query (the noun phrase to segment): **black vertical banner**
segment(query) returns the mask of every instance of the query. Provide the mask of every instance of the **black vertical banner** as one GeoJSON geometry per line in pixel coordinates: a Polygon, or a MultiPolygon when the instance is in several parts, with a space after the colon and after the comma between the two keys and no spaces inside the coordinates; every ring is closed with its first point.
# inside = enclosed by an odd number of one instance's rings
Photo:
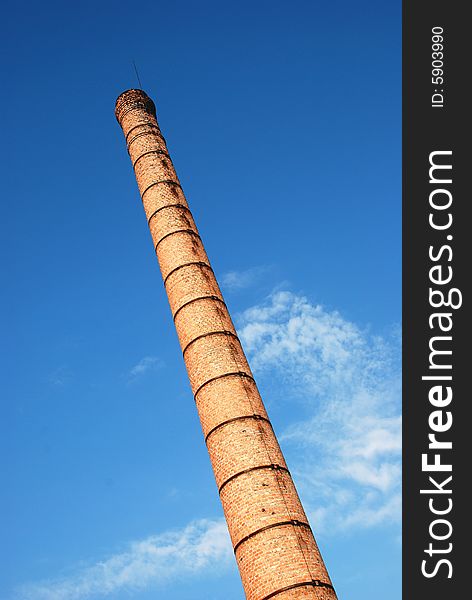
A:
{"type": "Polygon", "coordinates": [[[470,390],[466,383],[467,370],[472,377],[471,353],[467,343],[470,332],[470,296],[466,286],[472,272],[469,263],[472,259],[472,219],[470,215],[472,170],[466,140],[469,136],[470,117],[466,108],[470,74],[470,23],[465,14],[467,3],[427,1],[403,2],[403,328],[403,417],[403,597],[407,600],[442,600],[467,596],[466,572],[469,550],[469,478],[472,435],[470,409],[472,402],[470,390]]]}

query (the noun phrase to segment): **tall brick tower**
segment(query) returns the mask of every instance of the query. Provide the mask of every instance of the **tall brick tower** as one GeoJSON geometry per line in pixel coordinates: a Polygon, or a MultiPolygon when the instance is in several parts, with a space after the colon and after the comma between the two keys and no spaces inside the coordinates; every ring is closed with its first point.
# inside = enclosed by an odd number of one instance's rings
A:
{"type": "Polygon", "coordinates": [[[278,600],[299,599],[336,600],[336,596],[309,524],[275,435],[182,190],[157,122],[154,102],[141,90],[131,89],[119,95],[114,113],[123,130],[139,188],[191,384],[246,596],[247,600],[278,600]]]}

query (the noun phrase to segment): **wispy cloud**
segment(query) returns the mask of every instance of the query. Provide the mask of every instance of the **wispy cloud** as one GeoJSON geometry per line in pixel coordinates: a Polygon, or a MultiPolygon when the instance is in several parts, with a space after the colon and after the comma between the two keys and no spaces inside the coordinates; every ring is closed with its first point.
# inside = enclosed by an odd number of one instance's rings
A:
{"type": "Polygon", "coordinates": [[[55,387],[63,387],[67,385],[72,379],[72,372],[70,368],[66,366],[61,366],[57,368],[49,375],[48,380],[49,384],[55,387]]]}
{"type": "Polygon", "coordinates": [[[394,335],[388,339],[372,335],[345,319],[338,313],[310,303],[306,298],[287,292],[276,292],[263,304],[250,308],[239,317],[239,331],[254,370],[262,377],[266,375],[277,378],[279,389],[291,401],[298,399],[308,414],[306,418],[290,425],[280,436],[288,455],[293,452],[296,478],[317,531],[376,525],[400,520],[401,439],[399,339],[394,335]]]}
{"type": "Polygon", "coordinates": [[[130,369],[128,374],[130,379],[135,379],[151,371],[155,371],[162,367],[163,365],[162,361],[158,357],[152,356],[146,356],[130,369]]]}
{"type": "Polygon", "coordinates": [[[246,270],[226,272],[220,279],[223,288],[229,291],[238,291],[250,287],[259,281],[264,274],[270,269],[266,266],[258,266],[246,270]]]}
{"type": "MultiPolygon", "coordinates": [[[[288,402],[300,401],[300,413],[308,416],[289,425],[280,437],[308,512],[317,533],[349,530],[398,522],[400,517],[401,429],[400,402],[400,340],[395,333],[388,339],[373,335],[345,319],[338,313],[310,303],[307,299],[289,292],[277,291],[263,303],[247,310],[238,317],[239,332],[253,368],[261,379],[277,382],[278,395],[288,402]]],[[[57,578],[25,585],[18,589],[14,600],[83,600],[113,596],[122,591],[133,591],[161,586],[179,577],[215,571],[214,564],[221,568],[232,563],[232,551],[224,520],[198,520],[180,530],[163,533],[130,543],[125,550],[57,578]]],[[[128,372],[131,379],[162,366],[158,357],[146,356],[128,372]]]]}
{"type": "Polygon", "coordinates": [[[198,572],[207,570],[213,572],[216,562],[220,570],[230,564],[232,554],[230,540],[224,520],[198,520],[180,530],[163,533],[130,543],[126,550],[60,578],[25,585],[17,590],[15,598],[19,600],[83,600],[93,597],[105,597],[116,594],[121,591],[135,591],[159,586],[178,577],[193,576],[198,572]]]}

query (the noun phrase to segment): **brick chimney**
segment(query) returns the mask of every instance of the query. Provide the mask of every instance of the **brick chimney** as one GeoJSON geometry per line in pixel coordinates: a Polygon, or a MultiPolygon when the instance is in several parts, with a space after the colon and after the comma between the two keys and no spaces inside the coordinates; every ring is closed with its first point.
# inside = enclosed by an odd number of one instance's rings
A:
{"type": "Polygon", "coordinates": [[[305,598],[321,600],[336,600],[336,595],[261,398],[175,171],[157,121],[154,102],[140,89],[130,89],[117,98],[115,113],[124,134],[136,177],[196,404],[247,600],[288,600],[305,598]]]}

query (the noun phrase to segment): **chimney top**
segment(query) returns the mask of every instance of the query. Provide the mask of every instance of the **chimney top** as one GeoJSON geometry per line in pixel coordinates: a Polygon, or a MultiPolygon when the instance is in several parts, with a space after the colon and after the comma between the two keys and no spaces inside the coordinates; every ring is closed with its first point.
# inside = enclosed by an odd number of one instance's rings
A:
{"type": "Polygon", "coordinates": [[[153,101],[142,89],[128,89],[118,96],[115,106],[115,115],[119,123],[121,124],[121,119],[127,112],[136,108],[140,108],[151,114],[155,117],[156,115],[156,109],[153,101]]]}

